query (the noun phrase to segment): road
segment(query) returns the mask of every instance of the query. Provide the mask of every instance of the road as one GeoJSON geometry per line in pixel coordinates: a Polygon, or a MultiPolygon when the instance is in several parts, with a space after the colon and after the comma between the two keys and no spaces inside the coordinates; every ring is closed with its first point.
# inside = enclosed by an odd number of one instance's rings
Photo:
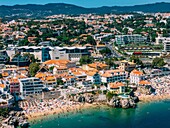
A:
{"type": "Polygon", "coordinates": [[[113,46],[112,44],[108,43],[106,43],[106,47],[108,47],[111,51],[113,57],[117,57],[118,58],[122,57],[122,55],[116,51],[116,50],[113,46]]]}

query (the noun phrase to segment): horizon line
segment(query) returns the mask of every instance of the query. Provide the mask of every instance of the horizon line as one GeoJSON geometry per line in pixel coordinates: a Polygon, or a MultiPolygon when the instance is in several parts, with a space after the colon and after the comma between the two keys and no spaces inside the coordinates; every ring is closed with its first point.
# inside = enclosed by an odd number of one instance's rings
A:
{"type": "Polygon", "coordinates": [[[18,6],[29,5],[41,5],[56,4],[65,4],[77,6],[85,8],[93,8],[108,7],[116,7],[114,6],[123,7],[128,7],[135,6],[146,5],[155,4],[159,4],[163,3],[170,4],[170,2],[159,2],[147,3],[141,4],[127,5],[121,5],[123,6],[119,5],[110,5],[112,6],[106,5],[101,6],[89,7],[83,6],[76,4],[63,2],[56,3],[58,2],[54,3],[43,3],[45,4],[35,3],[21,4],[14,4],[10,5],[6,4],[2,4],[2,5],[0,3],[0,6],[10,6],[10,7],[20,5],[18,6]]]}

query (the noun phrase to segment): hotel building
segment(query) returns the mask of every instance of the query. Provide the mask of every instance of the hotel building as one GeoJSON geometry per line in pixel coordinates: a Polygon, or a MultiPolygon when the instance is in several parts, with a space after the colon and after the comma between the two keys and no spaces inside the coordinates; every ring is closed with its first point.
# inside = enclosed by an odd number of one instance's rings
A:
{"type": "Polygon", "coordinates": [[[39,78],[32,77],[30,78],[19,79],[20,87],[20,89],[21,95],[26,96],[34,94],[37,94],[42,93],[42,90],[44,86],[42,82],[39,78]]]}

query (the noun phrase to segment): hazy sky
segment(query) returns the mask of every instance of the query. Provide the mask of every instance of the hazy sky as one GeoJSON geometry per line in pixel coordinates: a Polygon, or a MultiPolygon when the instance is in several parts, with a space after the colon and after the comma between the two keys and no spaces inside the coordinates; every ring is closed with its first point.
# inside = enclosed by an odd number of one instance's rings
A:
{"type": "Polygon", "coordinates": [[[87,7],[92,7],[105,6],[109,6],[120,5],[118,6],[130,5],[143,4],[159,2],[170,2],[170,0],[0,0],[0,5],[6,5],[23,4],[38,4],[55,3],[68,3],[82,6],[87,7]]]}

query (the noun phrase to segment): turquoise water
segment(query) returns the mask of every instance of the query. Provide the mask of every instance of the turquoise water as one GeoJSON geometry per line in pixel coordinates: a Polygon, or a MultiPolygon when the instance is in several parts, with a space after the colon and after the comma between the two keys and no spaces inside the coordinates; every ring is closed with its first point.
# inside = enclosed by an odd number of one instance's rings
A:
{"type": "Polygon", "coordinates": [[[163,102],[145,103],[147,104],[141,103],[139,103],[137,108],[135,109],[119,109],[109,108],[105,107],[92,109],[84,110],[80,113],[72,113],[62,116],[58,118],[55,114],[55,116],[51,116],[46,118],[41,121],[34,122],[34,124],[31,124],[31,128],[170,128],[170,101],[161,101],[163,102]]]}

